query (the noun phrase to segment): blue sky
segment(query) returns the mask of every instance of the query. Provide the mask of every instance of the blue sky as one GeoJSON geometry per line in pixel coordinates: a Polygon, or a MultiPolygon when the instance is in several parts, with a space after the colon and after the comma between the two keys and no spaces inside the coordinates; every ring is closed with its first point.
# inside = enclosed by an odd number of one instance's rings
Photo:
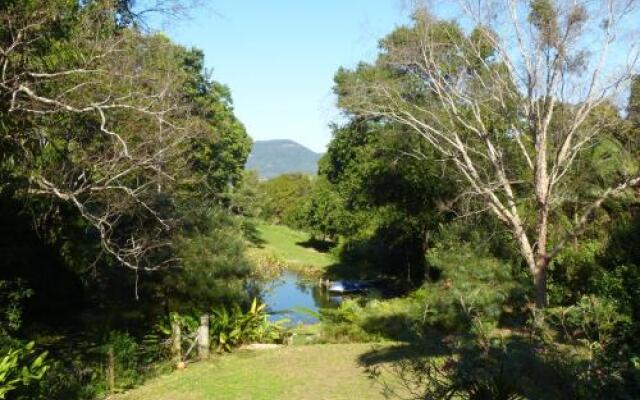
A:
{"type": "Polygon", "coordinates": [[[162,29],[174,40],[183,45],[197,47],[204,51],[207,68],[213,69],[213,78],[229,86],[233,96],[236,114],[245,125],[250,135],[257,140],[284,138],[292,139],[316,151],[324,151],[331,137],[329,122],[338,120],[339,116],[331,90],[335,71],[341,66],[351,67],[361,60],[372,60],[375,56],[378,39],[392,31],[394,27],[407,21],[406,0],[335,0],[313,1],[287,0],[214,0],[193,12],[192,18],[162,29]]]}

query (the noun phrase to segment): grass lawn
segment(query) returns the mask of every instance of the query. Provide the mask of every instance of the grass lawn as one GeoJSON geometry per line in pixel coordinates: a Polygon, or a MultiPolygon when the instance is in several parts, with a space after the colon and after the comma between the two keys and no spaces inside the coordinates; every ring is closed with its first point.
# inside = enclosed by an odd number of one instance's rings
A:
{"type": "Polygon", "coordinates": [[[266,255],[271,254],[286,262],[287,268],[306,273],[321,273],[329,266],[337,262],[330,254],[321,252],[305,244],[310,240],[310,235],[306,233],[294,230],[285,226],[265,224],[261,224],[257,226],[260,238],[263,242],[260,246],[249,249],[251,252],[258,255],[266,255]]]}
{"type": "Polygon", "coordinates": [[[381,385],[375,381],[370,379],[361,363],[361,357],[373,354],[373,344],[325,345],[291,346],[274,350],[250,351],[240,351],[229,355],[219,356],[211,361],[192,364],[188,368],[151,380],[145,385],[115,398],[119,400],[266,400],[276,399],[299,400],[384,399],[381,385]]]}

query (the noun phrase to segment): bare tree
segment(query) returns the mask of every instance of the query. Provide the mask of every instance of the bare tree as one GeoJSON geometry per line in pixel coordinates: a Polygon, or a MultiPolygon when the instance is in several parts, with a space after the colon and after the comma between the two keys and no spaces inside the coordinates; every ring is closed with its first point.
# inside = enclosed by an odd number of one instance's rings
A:
{"type": "Polygon", "coordinates": [[[396,121],[409,127],[436,149],[460,174],[466,191],[482,201],[509,229],[533,277],[537,308],[546,306],[546,274],[549,264],[567,243],[581,234],[599,207],[609,198],[640,184],[640,179],[630,171],[608,187],[601,187],[597,195],[580,199],[583,205],[572,226],[550,240],[550,222],[572,185],[586,180],[576,168],[581,154],[597,142],[610,122],[596,116],[599,108],[618,103],[638,68],[638,42],[633,34],[639,17],[634,0],[570,1],[538,0],[460,0],[456,5],[446,2],[448,10],[456,6],[461,16],[458,24],[439,21],[423,10],[416,11],[415,26],[398,31],[381,43],[383,51],[374,68],[386,70],[386,74],[364,74],[350,81],[341,97],[342,106],[354,113],[396,121]],[[535,218],[528,218],[527,210],[535,212],[535,218]]]}
{"type": "Polygon", "coordinates": [[[176,262],[170,257],[157,256],[171,246],[171,231],[174,226],[170,205],[165,204],[183,163],[184,141],[203,132],[191,119],[182,92],[186,77],[173,56],[175,49],[165,37],[145,36],[133,29],[119,29],[116,25],[114,1],[90,2],[76,10],[66,2],[37,2],[0,7],[0,110],[4,123],[10,123],[2,131],[1,141],[9,144],[29,180],[18,192],[26,196],[43,196],[71,205],[97,231],[103,252],[112,256],[125,266],[135,270],[152,270],[176,262]]]}

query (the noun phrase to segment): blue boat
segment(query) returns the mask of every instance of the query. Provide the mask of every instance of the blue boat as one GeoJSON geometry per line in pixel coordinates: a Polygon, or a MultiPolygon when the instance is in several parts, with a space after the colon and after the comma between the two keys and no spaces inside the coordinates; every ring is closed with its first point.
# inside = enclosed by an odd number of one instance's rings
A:
{"type": "Polygon", "coordinates": [[[342,294],[362,292],[367,290],[369,288],[368,284],[362,282],[345,280],[341,280],[339,281],[335,281],[330,284],[327,290],[332,293],[338,293],[342,294]]]}

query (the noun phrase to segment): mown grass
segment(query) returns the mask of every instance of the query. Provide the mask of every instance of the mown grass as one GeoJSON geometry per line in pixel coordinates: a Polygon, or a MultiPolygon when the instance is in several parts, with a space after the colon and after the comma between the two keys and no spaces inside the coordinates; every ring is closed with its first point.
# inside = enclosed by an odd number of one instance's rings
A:
{"type": "Polygon", "coordinates": [[[249,249],[250,256],[257,258],[265,258],[274,257],[284,263],[285,268],[306,274],[315,275],[321,274],[331,265],[336,263],[335,258],[330,254],[326,252],[320,252],[309,245],[311,238],[309,234],[291,229],[285,226],[265,224],[259,224],[257,227],[259,239],[263,242],[249,249]]]}
{"type": "Polygon", "coordinates": [[[192,364],[187,368],[149,381],[146,385],[114,398],[120,400],[259,400],[292,399],[304,400],[327,399],[335,400],[348,399],[384,399],[381,385],[376,381],[370,379],[362,361],[375,352],[371,344],[346,344],[344,345],[324,345],[292,346],[280,349],[249,352],[241,351],[228,355],[218,356],[211,361],[192,364]]]}

